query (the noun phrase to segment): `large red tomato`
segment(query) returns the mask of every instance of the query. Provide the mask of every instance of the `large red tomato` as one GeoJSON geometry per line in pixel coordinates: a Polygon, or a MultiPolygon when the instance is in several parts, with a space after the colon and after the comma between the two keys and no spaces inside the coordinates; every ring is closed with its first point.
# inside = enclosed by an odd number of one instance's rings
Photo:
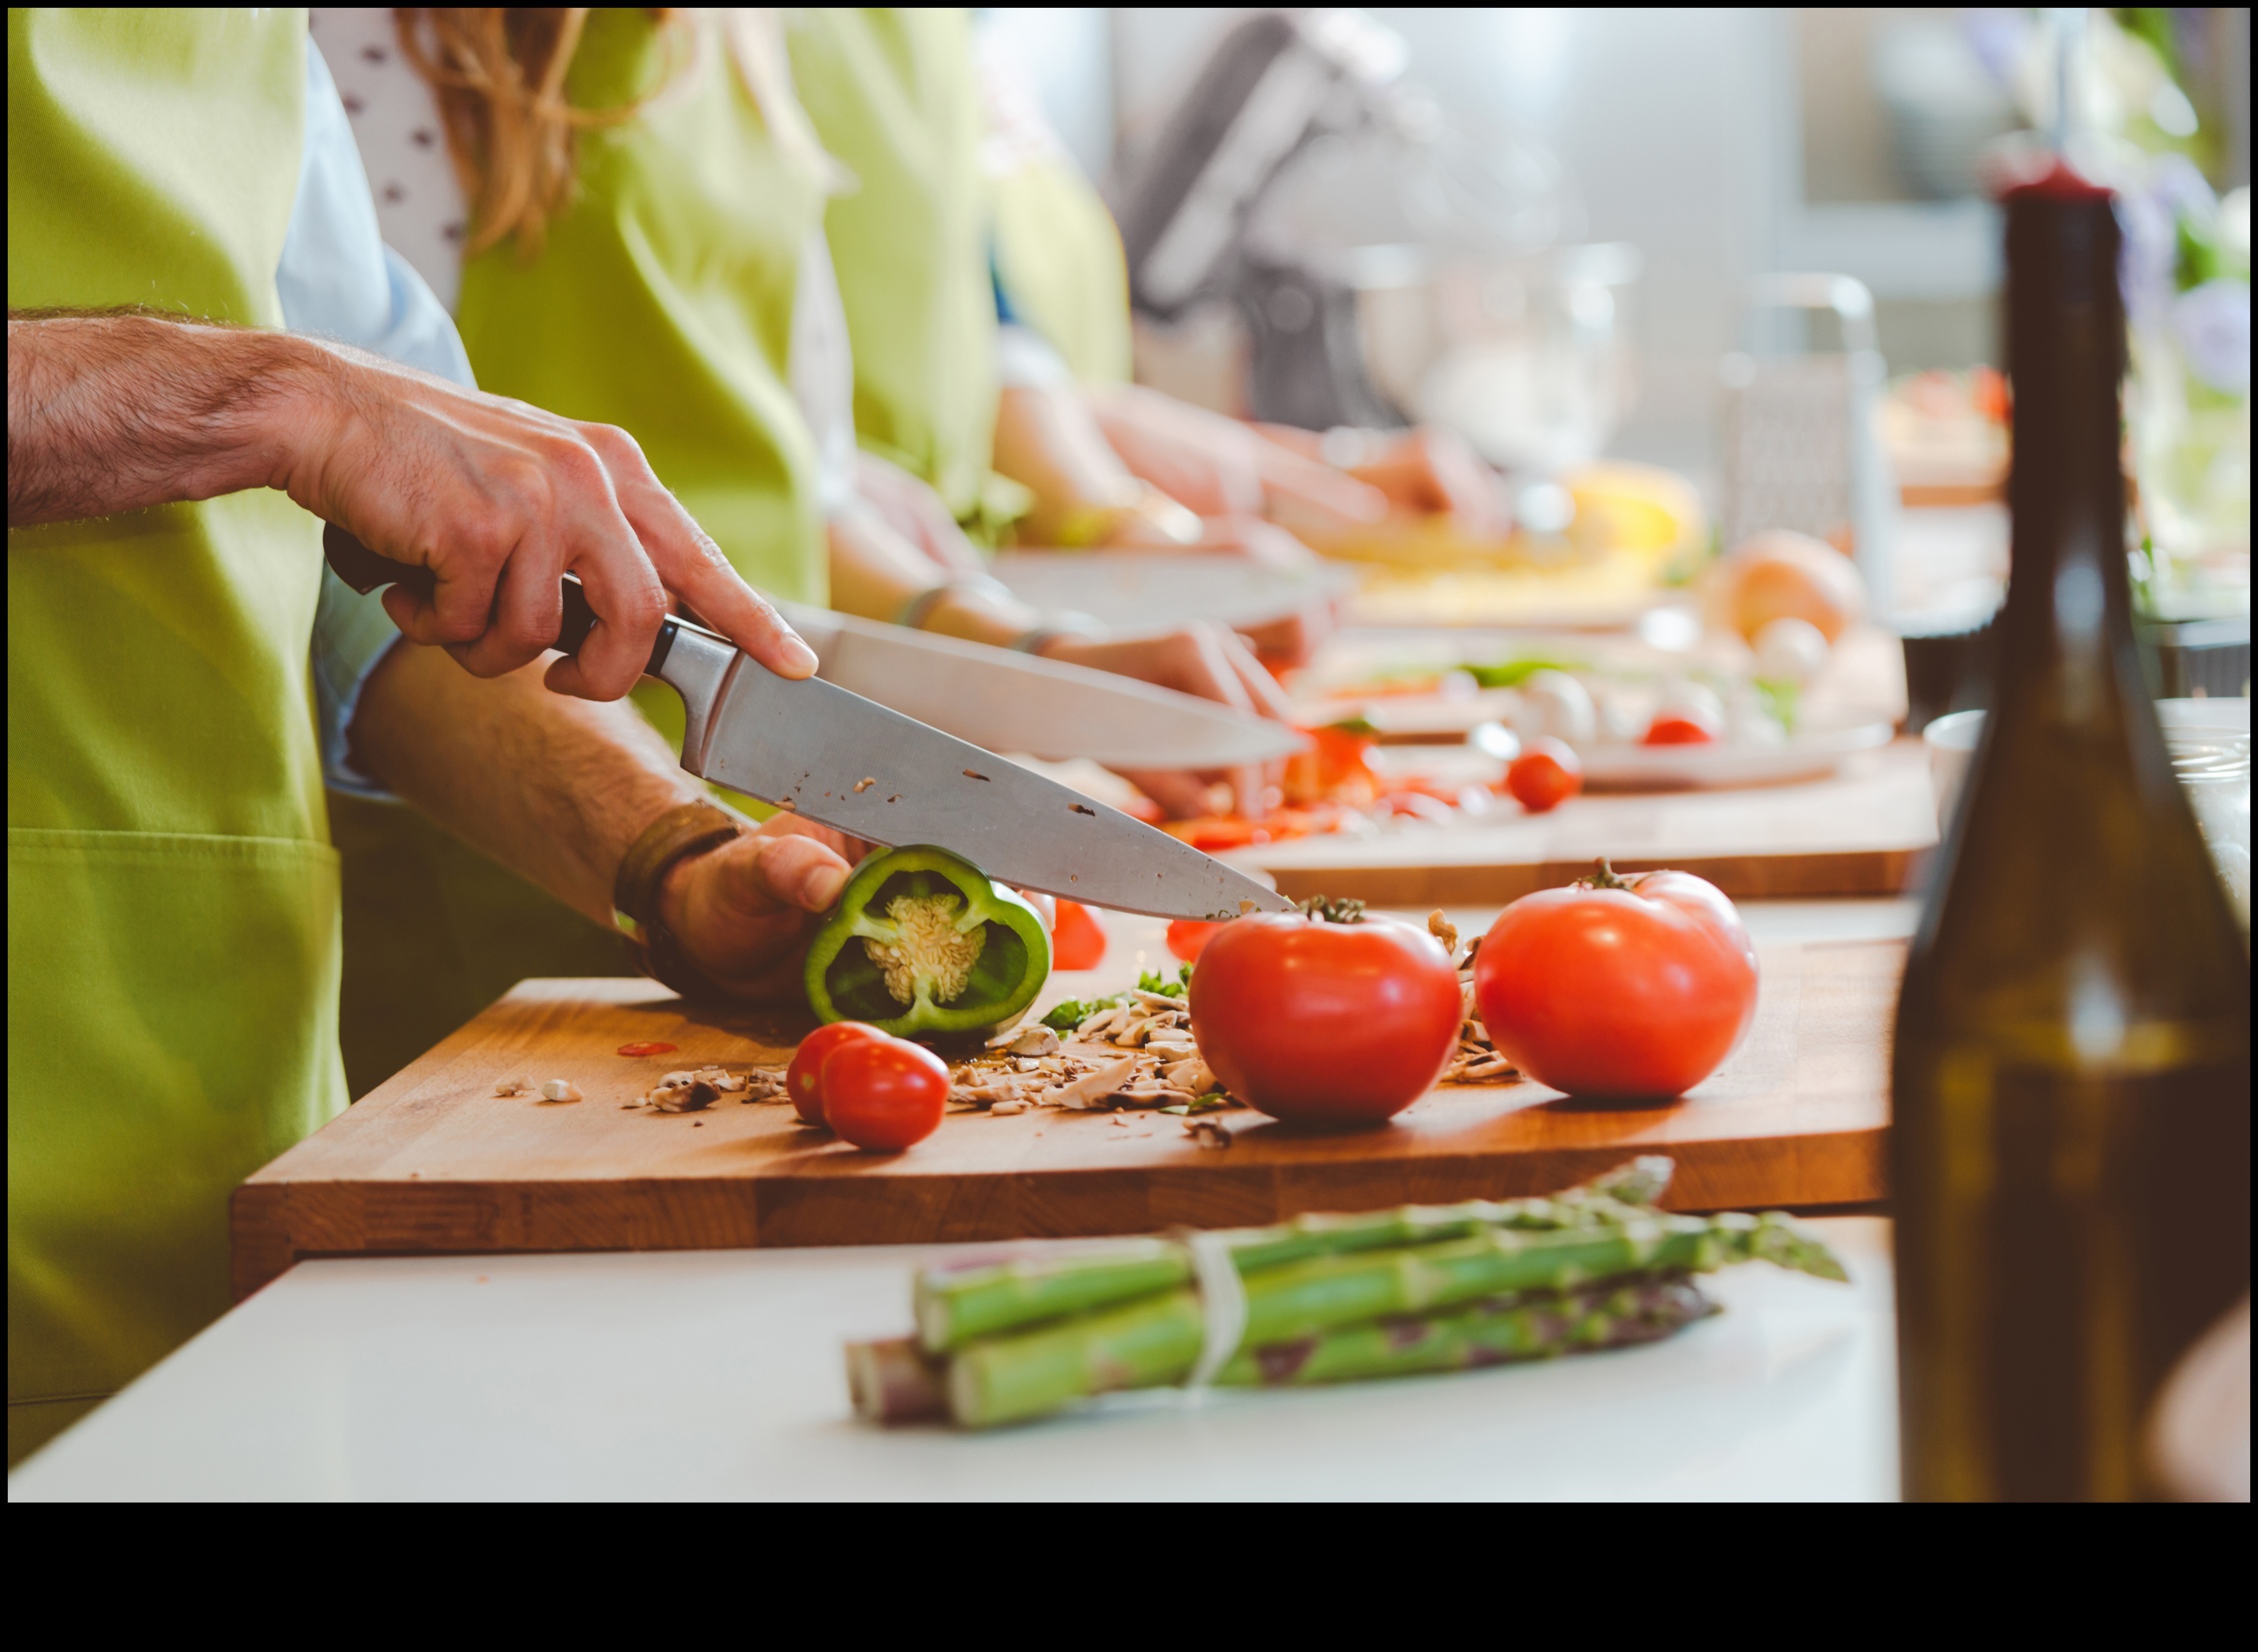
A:
{"type": "Polygon", "coordinates": [[[1484,938],[1473,965],[1477,1007],[1494,1043],[1531,1079],[1569,1093],[1598,1097],[1669,1097],[1684,1092],[1715,1071],[1738,1044],[1754,1018],[1758,966],[1747,932],[1732,904],[1714,885],[1690,875],[1667,870],[1618,879],[1603,865],[1594,880],[1528,896],[1507,907],[1484,938]]]}
{"type": "Polygon", "coordinates": [[[1428,933],[1395,919],[1361,916],[1347,923],[1290,914],[1244,916],[1217,929],[1196,962],[1188,996],[1193,1032],[1203,1057],[1232,1095],[1283,1121],[1334,1125],[1378,1124],[1426,1093],[1448,1062],[1461,1019],[1461,996],[1455,969],[1439,945],[1428,933]]]}

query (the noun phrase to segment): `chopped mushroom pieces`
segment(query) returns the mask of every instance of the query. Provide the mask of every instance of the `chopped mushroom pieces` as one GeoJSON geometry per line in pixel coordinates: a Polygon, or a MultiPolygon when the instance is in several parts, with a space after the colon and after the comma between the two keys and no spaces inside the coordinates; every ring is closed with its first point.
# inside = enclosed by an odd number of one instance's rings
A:
{"type": "Polygon", "coordinates": [[[1455,957],[1459,935],[1457,929],[1447,918],[1443,910],[1438,907],[1427,918],[1427,927],[1430,933],[1442,944],[1446,952],[1455,957]]]}
{"type": "Polygon", "coordinates": [[[1047,1025],[1038,1024],[1019,1030],[1010,1039],[1006,1046],[1008,1053],[1015,1056],[1037,1058],[1055,1055],[1062,1046],[1056,1032],[1047,1025]]]}
{"type": "Polygon", "coordinates": [[[1147,1065],[1146,1058],[1129,1056],[1109,1064],[1087,1075],[1045,1093],[1041,1100],[1048,1103],[1074,1110],[1089,1110],[1098,1106],[1124,1086],[1140,1068],[1147,1065]]]}
{"type": "MultiPolygon", "coordinates": [[[[1458,1047],[1441,1077],[1445,1082],[1480,1082],[1517,1081],[1521,1075],[1510,1059],[1496,1050],[1480,1017],[1476,1004],[1471,963],[1472,947],[1459,964],[1462,1017],[1458,1047]]],[[[1441,915],[1439,911],[1431,921],[1431,930],[1441,915]]]]}
{"type": "Polygon", "coordinates": [[[528,1076],[519,1076],[501,1081],[494,1085],[493,1093],[495,1096],[510,1097],[531,1095],[535,1093],[535,1086],[528,1076]]]}
{"type": "Polygon", "coordinates": [[[658,1111],[673,1113],[700,1110],[710,1105],[721,1093],[713,1085],[689,1073],[669,1077],[678,1077],[685,1081],[677,1083],[664,1082],[653,1089],[648,1098],[650,1105],[658,1111]]]}
{"type": "Polygon", "coordinates": [[[550,1103],[576,1103],[584,1099],[581,1091],[568,1080],[552,1079],[543,1083],[540,1088],[541,1100],[550,1103]]]}

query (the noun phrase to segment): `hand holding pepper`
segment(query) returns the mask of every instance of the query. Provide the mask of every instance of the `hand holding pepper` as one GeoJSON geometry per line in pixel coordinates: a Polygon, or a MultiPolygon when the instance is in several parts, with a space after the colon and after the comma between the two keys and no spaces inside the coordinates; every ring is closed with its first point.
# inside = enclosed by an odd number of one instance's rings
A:
{"type": "MultiPolygon", "coordinates": [[[[849,871],[874,846],[788,812],[773,816],[756,831],[676,864],[660,887],[660,919],[691,958],[714,982],[751,1003],[794,1003],[803,997],[802,963],[819,920],[837,905],[849,871]]],[[[1022,892],[1047,932],[1054,920],[1054,904],[1049,896],[1022,892]]]]}
{"type": "Polygon", "coordinates": [[[675,865],[659,889],[659,918],[688,955],[711,979],[748,1001],[791,1003],[801,996],[800,964],[818,917],[835,904],[853,865],[868,846],[788,813],[773,817],[755,831],[675,865]]]}

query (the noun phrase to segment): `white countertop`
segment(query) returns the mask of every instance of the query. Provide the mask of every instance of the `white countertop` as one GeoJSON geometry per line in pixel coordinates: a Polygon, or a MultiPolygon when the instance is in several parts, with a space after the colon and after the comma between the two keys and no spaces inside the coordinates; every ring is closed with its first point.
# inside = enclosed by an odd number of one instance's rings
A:
{"type": "Polygon", "coordinates": [[[865,1427],[850,1416],[840,1349],[846,1338],[906,1330],[910,1266],[941,1248],[835,1249],[324,1261],[300,1264],[11,1475],[11,1500],[158,1499],[781,1499],[799,1500],[1689,1499],[1872,1500],[1894,1494],[1895,1450],[1886,1223],[1854,1216],[1817,1223],[1854,1275],[1848,1287],[1745,1266],[1708,1285],[1728,1310],[1661,1344],[1534,1365],[1302,1391],[1213,1394],[1192,1406],[1162,1394],[1118,1397],[1077,1414],[986,1435],[865,1427]]]}
{"type": "MultiPolygon", "coordinates": [[[[851,1418],[839,1350],[845,1339],[907,1330],[909,1270],[948,1246],[338,1260],[302,1263],[36,1455],[10,1477],[10,1500],[153,1499],[1879,1499],[1895,1494],[1894,1393],[1886,1223],[1847,1216],[1818,1223],[1853,1274],[1848,1287],[1748,1266],[1709,1283],[1728,1311],[1660,1344],[1538,1365],[1322,1389],[1216,1394],[1189,1407],[1168,1395],[1118,1396],[1077,1414],[988,1435],[870,1429],[851,1418]]],[[[1865,939],[1910,932],[1910,901],[1746,903],[1758,940],[1865,939]]],[[[1102,990],[1163,954],[1158,923],[1114,919],[1107,968],[1053,986],[1102,990]]],[[[1452,913],[1465,925],[1494,914],[1452,913]]]]}

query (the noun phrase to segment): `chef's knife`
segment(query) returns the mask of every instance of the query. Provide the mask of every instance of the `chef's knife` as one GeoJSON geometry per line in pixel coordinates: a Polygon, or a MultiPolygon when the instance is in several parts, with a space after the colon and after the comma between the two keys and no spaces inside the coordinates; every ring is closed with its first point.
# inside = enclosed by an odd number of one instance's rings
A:
{"type": "MultiPolygon", "coordinates": [[[[720,635],[672,617],[662,623],[644,673],[674,688],[686,708],[682,766],[691,773],[877,844],[932,843],[960,854],[1004,883],[1126,911],[1175,918],[1229,918],[1243,910],[1291,911],[1293,904],[1253,880],[1174,838],[1014,763],[816,677],[793,682],[766,670],[720,635]]],[[[435,583],[430,570],[383,558],[332,524],[323,535],[327,561],[342,582],[363,594],[389,582],[428,592],[435,583]]],[[[574,652],[596,622],[578,579],[564,578],[564,623],[555,647],[574,652]]]]}
{"type": "Polygon", "coordinates": [[[796,605],[778,604],[786,618],[818,653],[820,677],[991,750],[1026,752],[1044,759],[1086,758],[1118,769],[1218,769],[1261,762],[1303,748],[1306,739],[1289,727],[1180,692],[1091,669],[796,605]]]}

